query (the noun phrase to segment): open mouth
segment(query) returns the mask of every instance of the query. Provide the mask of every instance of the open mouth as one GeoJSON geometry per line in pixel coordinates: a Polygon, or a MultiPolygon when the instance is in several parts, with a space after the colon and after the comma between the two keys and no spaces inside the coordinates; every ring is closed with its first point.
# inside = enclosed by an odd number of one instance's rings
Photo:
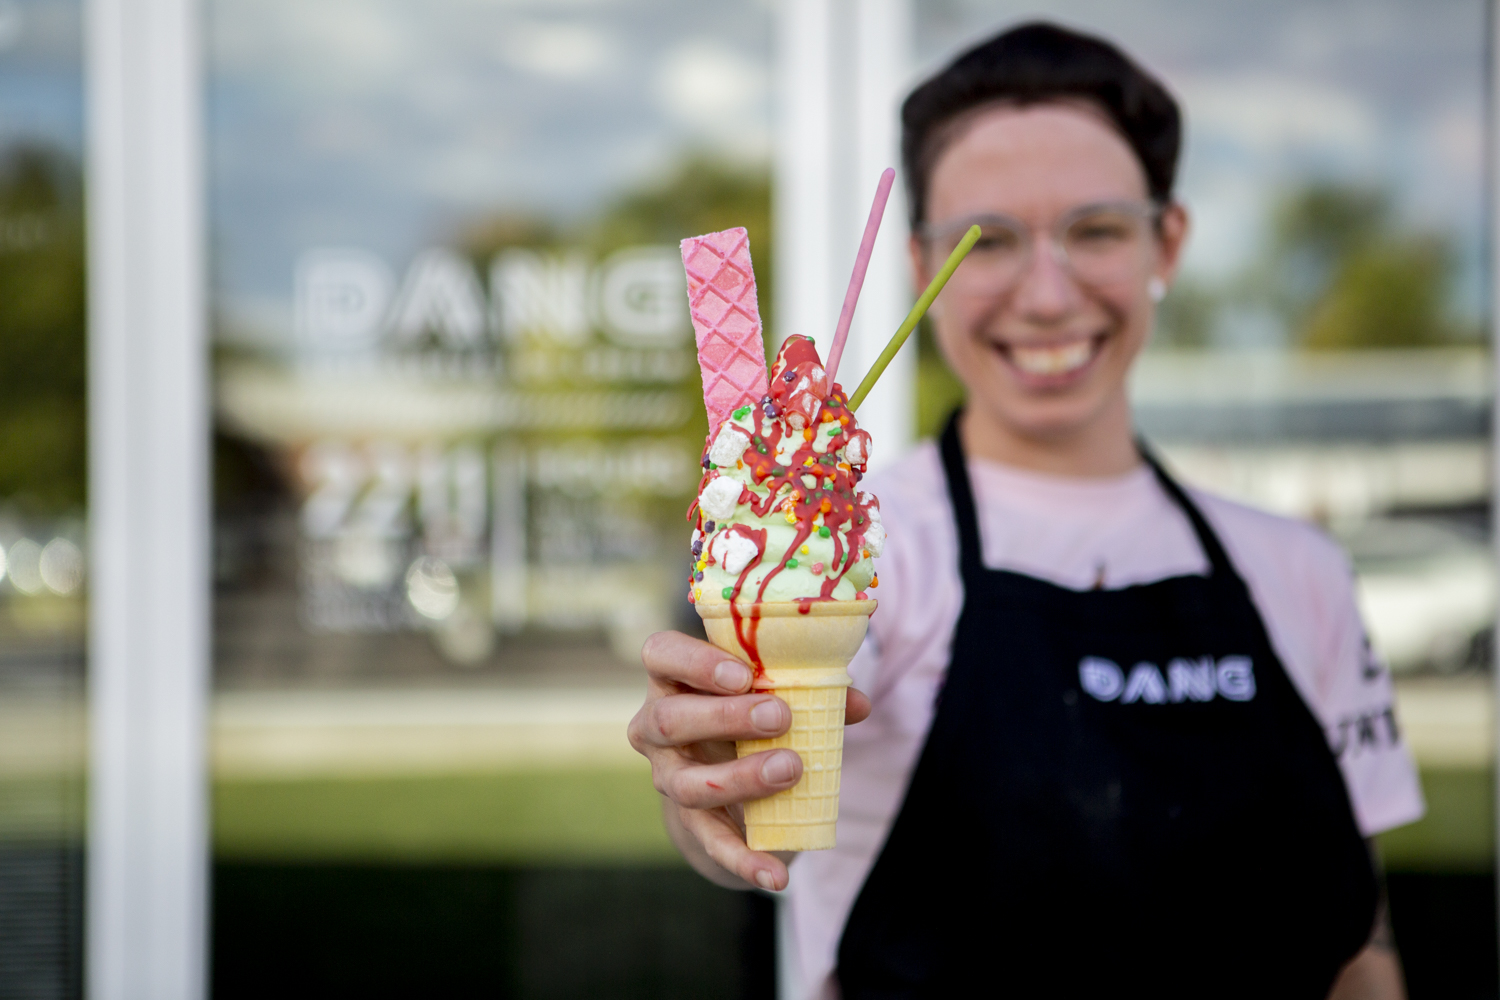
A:
{"type": "Polygon", "coordinates": [[[1053,344],[1031,344],[997,343],[996,347],[1004,358],[1023,375],[1039,379],[1054,380],[1072,375],[1087,367],[1098,354],[1105,338],[1102,334],[1092,337],[1053,344]]]}

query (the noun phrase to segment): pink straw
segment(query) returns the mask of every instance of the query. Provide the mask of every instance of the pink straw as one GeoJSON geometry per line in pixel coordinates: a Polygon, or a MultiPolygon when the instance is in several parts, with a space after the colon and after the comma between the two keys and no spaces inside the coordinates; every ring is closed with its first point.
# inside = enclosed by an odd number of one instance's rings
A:
{"type": "Polygon", "coordinates": [[[826,365],[828,385],[832,387],[851,325],[857,302],[873,251],[875,240],[895,177],[894,168],[887,168],[881,176],[867,222],[826,365]]]}

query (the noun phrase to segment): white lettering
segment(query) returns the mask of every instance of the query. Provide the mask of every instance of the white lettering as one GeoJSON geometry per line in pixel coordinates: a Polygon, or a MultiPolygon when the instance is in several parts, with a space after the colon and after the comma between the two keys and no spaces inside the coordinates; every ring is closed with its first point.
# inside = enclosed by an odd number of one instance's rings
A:
{"type": "Polygon", "coordinates": [[[1118,697],[1124,688],[1124,677],[1120,667],[1112,661],[1097,657],[1084,657],[1079,664],[1079,677],[1082,688],[1097,700],[1108,702],[1118,697]]]}
{"type": "Polygon", "coordinates": [[[1106,702],[1118,699],[1121,704],[1141,703],[1154,704],[1212,701],[1217,695],[1231,701],[1247,702],[1255,698],[1256,686],[1251,658],[1246,656],[1227,656],[1215,661],[1213,657],[1184,658],[1178,656],[1169,661],[1164,680],[1162,671],[1153,662],[1138,662],[1127,674],[1114,662],[1103,657],[1087,656],[1079,661],[1079,677],[1082,688],[1097,700],[1106,702]]]}
{"type": "Polygon", "coordinates": [[[1176,704],[1189,699],[1200,702],[1210,702],[1216,694],[1214,663],[1212,657],[1205,657],[1195,661],[1182,658],[1173,659],[1168,666],[1168,676],[1171,700],[1176,704]]]}
{"type": "Polygon", "coordinates": [[[464,444],[443,453],[436,445],[428,444],[419,451],[417,461],[418,506],[429,551],[438,553],[450,566],[459,565],[472,556],[476,540],[483,536],[487,520],[487,489],[485,459],[476,447],[464,444]]]}
{"type": "Polygon", "coordinates": [[[1167,701],[1167,688],[1159,670],[1154,664],[1143,662],[1133,666],[1121,699],[1122,703],[1132,703],[1140,699],[1151,704],[1161,704],[1167,701]]]}
{"type": "Polygon", "coordinates": [[[343,442],[318,442],[304,451],[299,463],[300,472],[310,491],[301,511],[301,525],[307,537],[315,539],[333,538],[341,531],[368,474],[366,462],[343,442]]]}
{"type": "Polygon", "coordinates": [[[468,348],[479,346],[484,342],[485,316],[483,293],[473,269],[467,260],[450,249],[436,248],[424,251],[413,261],[392,311],[389,327],[397,343],[412,344],[428,334],[435,335],[439,342],[449,347],[468,348]]]}
{"type": "Polygon", "coordinates": [[[543,257],[529,250],[511,249],[498,254],[491,266],[491,288],[501,332],[508,340],[515,341],[526,335],[535,335],[561,344],[580,345],[587,339],[590,331],[587,304],[588,267],[584,258],[576,254],[543,257]]]}
{"type": "Polygon", "coordinates": [[[669,247],[641,247],[619,251],[603,263],[599,285],[599,304],[604,326],[612,338],[628,346],[664,346],[679,343],[688,329],[685,280],[679,254],[669,247]]]}
{"type": "Polygon", "coordinates": [[[393,280],[390,270],[380,258],[363,250],[329,248],[310,250],[300,255],[295,266],[294,284],[296,329],[301,342],[316,350],[354,351],[374,347],[392,291],[393,280]]]}
{"type": "Polygon", "coordinates": [[[1232,656],[1219,659],[1217,667],[1217,683],[1219,694],[1227,699],[1235,701],[1248,701],[1254,698],[1256,689],[1251,658],[1242,656],[1232,656]]]}

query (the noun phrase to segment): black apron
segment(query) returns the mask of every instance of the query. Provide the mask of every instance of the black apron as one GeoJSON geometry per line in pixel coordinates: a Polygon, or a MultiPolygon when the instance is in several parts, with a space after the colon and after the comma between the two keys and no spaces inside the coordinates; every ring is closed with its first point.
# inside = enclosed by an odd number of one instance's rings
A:
{"type": "Polygon", "coordinates": [[[986,569],[955,416],[942,435],[941,450],[957,525],[965,600],[931,729],[891,832],[852,909],[840,944],[838,974],[845,1000],[880,997],[1086,995],[1325,997],[1339,970],[1371,937],[1378,887],[1342,779],[1324,734],[1277,658],[1245,584],[1197,507],[1157,463],[1147,457],[1163,489],[1187,517],[1210,564],[1210,575],[1177,577],[1117,590],[1074,591],[1018,573],[986,569]]]}

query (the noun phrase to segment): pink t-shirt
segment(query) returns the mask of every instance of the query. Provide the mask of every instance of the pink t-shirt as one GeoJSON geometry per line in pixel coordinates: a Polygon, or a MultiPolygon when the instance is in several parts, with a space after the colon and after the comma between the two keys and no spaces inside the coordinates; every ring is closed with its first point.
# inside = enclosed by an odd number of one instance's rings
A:
{"type": "MultiPolygon", "coordinates": [[[[836,997],[832,973],[845,920],[894,819],[932,719],[934,696],[949,663],[951,642],[963,602],[956,533],[939,452],[931,441],[866,482],[879,498],[888,539],[879,567],[878,607],[868,638],[850,668],[855,684],[873,698],[872,716],[846,733],[837,849],[803,854],[794,860],[784,913],[791,919],[784,938],[799,997],[836,997]]],[[[1395,732],[1390,677],[1372,657],[1355,603],[1351,570],[1342,549],[1313,527],[1191,490],[1246,583],[1291,679],[1324,727],[1342,768],[1357,820],[1366,836],[1421,818],[1424,804],[1413,760],[1395,732]]],[[[1207,573],[1208,564],[1188,521],[1144,466],[1120,477],[1093,479],[1056,477],[973,459],[969,462],[986,566],[1034,576],[1071,589],[1118,588],[1180,575],[1207,573]]]]}

